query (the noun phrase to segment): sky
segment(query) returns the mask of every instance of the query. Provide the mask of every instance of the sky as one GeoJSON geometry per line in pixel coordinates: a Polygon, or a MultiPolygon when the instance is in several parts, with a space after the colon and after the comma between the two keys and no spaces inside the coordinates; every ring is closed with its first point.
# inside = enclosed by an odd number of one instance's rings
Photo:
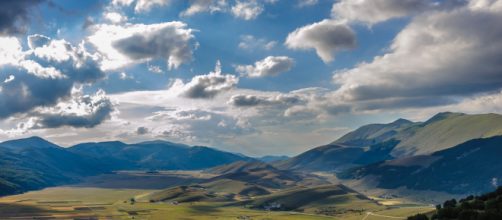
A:
{"type": "Polygon", "coordinates": [[[372,123],[388,123],[400,118],[423,121],[437,113],[446,111],[470,113],[502,113],[502,0],[189,0],[99,0],[77,1],[49,0],[22,0],[18,1],[0,1],[0,125],[0,141],[37,135],[66,147],[83,142],[119,140],[129,143],[158,139],[194,145],[202,145],[253,156],[270,155],[295,155],[316,146],[332,142],[342,135],[362,125],[372,123]]]}

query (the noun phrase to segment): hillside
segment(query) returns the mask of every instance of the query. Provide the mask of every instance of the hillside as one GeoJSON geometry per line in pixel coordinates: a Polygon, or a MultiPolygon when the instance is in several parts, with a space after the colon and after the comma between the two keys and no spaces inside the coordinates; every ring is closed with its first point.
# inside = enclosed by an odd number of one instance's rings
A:
{"type": "Polygon", "coordinates": [[[366,178],[377,179],[378,183],[377,187],[392,189],[400,187],[405,187],[409,189],[440,191],[459,194],[473,193],[475,194],[492,190],[494,186],[502,177],[502,164],[500,158],[502,154],[502,136],[471,140],[448,149],[439,151],[429,155],[422,155],[403,158],[385,161],[354,169],[338,175],[341,178],[364,179],[366,178]]]}
{"type": "Polygon", "coordinates": [[[45,187],[68,183],[76,182],[83,177],[106,172],[108,168],[95,159],[70,152],[65,149],[38,137],[32,137],[30,138],[15,140],[0,143],[0,166],[2,170],[0,173],[0,195],[4,195],[23,192],[29,190],[39,189],[45,187]]]}
{"type": "Polygon", "coordinates": [[[264,209],[290,211],[295,211],[314,212],[331,215],[331,212],[340,212],[349,210],[374,208],[378,206],[377,204],[361,194],[343,185],[322,185],[324,186],[308,187],[301,187],[285,190],[269,195],[258,197],[257,198],[243,203],[252,208],[259,209],[264,209]]]}
{"type": "Polygon", "coordinates": [[[273,165],[281,169],[288,170],[321,171],[341,172],[347,169],[362,165],[365,165],[384,160],[393,158],[390,154],[391,150],[395,147],[398,142],[394,140],[390,140],[383,142],[374,144],[368,147],[356,147],[331,144],[315,148],[289,159],[281,161],[273,162],[273,165]]]}
{"type": "Polygon", "coordinates": [[[171,170],[191,170],[204,169],[241,160],[252,160],[251,158],[217,150],[209,147],[195,146],[191,147],[187,145],[180,144],[164,141],[149,141],[133,144],[127,144],[120,142],[111,142],[87,143],[79,144],[69,148],[71,152],[96,158],[104,162],[111,163],[110,165],[116,169],[148,169],[171,170]]]}
{"type": "Polygon", "coordinates": [[[29,190],[40,189],[46,187],[79,182],[84,177],[101,174],[114,170],[126,170],[133,169],[148,170],[157,169],[176,170],[183,169],[188,170],[203,169],[242,160],[252,160],[251,158],[221,151],[206,147],[190,146],[163,141],[152,141],[133,144],[126,144],[118,141],[108,142],[79,144],[70,148],[64,148],[38,137],[32,137],[23,139],[13,140],[0,143],[0,165],[2,172],[0,172],[0,195],[5,195],[19,193],[29,190]]]}
{"type": "Polygon", "coordinates": [[[392,150],[391,155],[397,157],[428,154],[451,147],[472,139],[502,135],[502,115],[494,114],[481,114],[473,115],[458,113],[445,112],[439,113],[424,122],[413,123],[404,119],[400,119],[389,124],[377,124],[367,125],[345,135],[333,143],[343,145],[363,147],[393,139],[398,140],[399,144],[392,150]]]}
{"type": "Polygon", "coordinates": [[[234,163],[213,168],[207,171],[207,172],[220,175],[208,180],[209,183],[217,181],[237,181],[245,184],[246,186],[253,185],[271,189],[281,189],[301,185],[305,186],[310,185],[319,185],[328,183],[328,182],[313,175],[304,174],[286,170],[280,170],[268,164],[261,162],[245,162],[239,161],[234,163]]]}
{"type": "Polygon", "coordinates": [[[342,172],[346,169],[391,159],[418,155],[429,154],[452,147],[472,139],[502,135],[502,115],[494,114],[485,114],[473,115],[445,112],[436,115],[424,122],[412,122],[401,118],[388,124],[372,124],[363,126],[347,134],[330,144],[314,148],[301,154],[286,160],[273,162],[273,165],[281,169],[286,169],[314,171],[342,172]]]}

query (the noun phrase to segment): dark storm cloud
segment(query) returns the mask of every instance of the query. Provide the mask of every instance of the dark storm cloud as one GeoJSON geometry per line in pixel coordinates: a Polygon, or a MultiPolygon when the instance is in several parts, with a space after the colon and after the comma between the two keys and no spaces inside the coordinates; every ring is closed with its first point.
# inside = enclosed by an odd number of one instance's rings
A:
{"type": "Polygon", "coordinates": [[[143,135],[149,133],[149,132],[148,128],[144,127],[138,127],[136,131],[136,134],[139,135],[143,135]]]}
{"type": "Polygon", "coordinates": [[[24,32],[26,28],[25,25],[28,21],[30,14],[30,10],[37,5],[45,1],[46,0],[2,0],[0,3],[0,35],[6,35],[22,33],[24,32]]]}

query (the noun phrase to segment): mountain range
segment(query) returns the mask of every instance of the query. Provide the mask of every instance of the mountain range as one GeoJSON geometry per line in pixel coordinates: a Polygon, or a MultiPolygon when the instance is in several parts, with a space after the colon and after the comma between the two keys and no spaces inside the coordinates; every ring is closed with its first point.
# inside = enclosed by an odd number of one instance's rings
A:
{"type": "Polygon", "coordinates": [[[385,160],[420,155],[427,155],[442,150],[450,148],[467,141],[474,139],[502,135],[502,115],[494,114],[487,114],[471,115],[460,113],[445,112],[437,114],[425,122],[412,122],[401,118],[388,124],[371,124],[363,126],[343,136],[330,144],[314,148],[301,154],[286,160],[275,162],[274,165],[282,169],[292,169],[296,170],[341,172],[349,168],[366,165],[385,160]]]}
{"type": "Polygon", "coordinates": [[[405,188],[419,190],[432,190],[453,193],[473,193],[490,191],[502,177],[502,161],[498,159],[502,154],[502,115],[494,114],[484,114],[474,115],[446,112],[438,114],[423,122],[414,122],[404,119],[399,119],[387,124],[372,124],[363,126],[326,145],[316,147],[294,157],[272,157],[252,158],[241,154],[225,152],[212,148],[200,146],[191,146],[159,140],[130,144],[117,141],[78,144],[67,148],[60,147],[41,138],[35,137],[8,141],[0,143],[0,195],[12,194],[62,184],[75,183],[86,177],[118,170],[203,170],[217,176],[205,183],[208,188],[229,185],[236,186],[235,194],[264,194],[279,188],[286,188],[299,185],[321,185],[323,180],[309,173],[319,171],[333,173],[343,180],[376,180],[378,187],[388,189],[405,188]]]}
{"type": "Polygon", "coordinates": [[[247,161],[255,159],[235,154],[221,151],[212,148],[199,146],[190,146],[163,141],[153,141],[130,144],[116,141],[112,142],[87,143],[79,144],[68,148],[64,148],[38,137],[30,137],[25,139],[13,140],[0,143],[0,166],[2,170],[0,174],[0,195],[4,195],[23,192],[29,190],[39,189],[45,187],[78,182],[84,177],[119,170],[154,170],[158,169],[167,170],[190,170],[203,169],[237,161],[247,161]]]}

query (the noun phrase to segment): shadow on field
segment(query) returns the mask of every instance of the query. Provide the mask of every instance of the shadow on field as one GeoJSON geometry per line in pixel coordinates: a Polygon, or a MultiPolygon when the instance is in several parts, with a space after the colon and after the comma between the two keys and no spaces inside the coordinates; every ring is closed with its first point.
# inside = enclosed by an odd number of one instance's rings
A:
{"type": "Polygon", "coordinates": [[[4,219],[10,217],[15,217],[36,216],[44,216],[49,214],[53,214],[57,211],[43,209],[34,206],[22,204],[8,203],[0,203],[0,219],[4,219]]]}
{"type": "Polygon", "coordinates": [[[121,189],[163,189],[175,186],[184,185],[188,185],[202,182],[206,179],[202,179],[191,177],[178,175],[160,174],[137,174],[117,173],[115,174],[105,174],[97,176],[87,178],[84,182],[71,186],[78,187],[94,187],[98,188],[121,189]]]}
{"type": "Polygon", "coordinates": [[[194,206],[190,206],[190,212],[194,214],[210,215],[216,213],[222,212],[219,208],[215,206],[205,205],[192,205],[194,206]]]}

